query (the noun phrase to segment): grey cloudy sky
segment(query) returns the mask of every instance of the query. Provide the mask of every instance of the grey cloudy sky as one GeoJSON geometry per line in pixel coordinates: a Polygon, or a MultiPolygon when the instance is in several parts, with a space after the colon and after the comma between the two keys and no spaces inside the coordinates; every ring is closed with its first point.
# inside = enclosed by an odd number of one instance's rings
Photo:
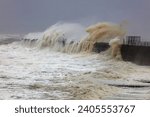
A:
{"type": "Polygon", "coordinates": [[[128,24],[127,26],[130,34],[141,35],[145,38],[149,38],[150,28],[150,0],[0,0],[0,33],[26,33],[31,32],[42,31],[49,27],[51,25],[59,21],[69,21],[87,23],[93,23],[101,21],[108,21],[112,22],[119,23],[125,20],[129,23],[128,24]]]}

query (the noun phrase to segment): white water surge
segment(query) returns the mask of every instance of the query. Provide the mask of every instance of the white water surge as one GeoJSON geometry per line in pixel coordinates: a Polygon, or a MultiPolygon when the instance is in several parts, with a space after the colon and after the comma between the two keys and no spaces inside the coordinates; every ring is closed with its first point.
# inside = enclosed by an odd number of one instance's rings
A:
{"type": "Polygon", "coordinates": [[[56,24],[51,27],[39,36],[37,40],[32,40],[35,39],[31,33],[32,39],[28,35],[28,39],[20,42],[16,42],[9,44],[4,44],[0,45],[0,99],[150,99],[150,67],[144,66],[140,66],[133,64],[129,62],[125,62],[114,59],[107,52],[97,53],[87,52],[83,45],[86,41],[89,34],[84,31],[84,27],[77,24],[56,24]],[[81,41],[83,47],[79,46],[81,41]],[[75,50],[78,48],[79,51],[75,50]],[[64,38],[66,40],[63,42],[64,38]],[[71,51],[71,47],[73,47],[71,51]]]}

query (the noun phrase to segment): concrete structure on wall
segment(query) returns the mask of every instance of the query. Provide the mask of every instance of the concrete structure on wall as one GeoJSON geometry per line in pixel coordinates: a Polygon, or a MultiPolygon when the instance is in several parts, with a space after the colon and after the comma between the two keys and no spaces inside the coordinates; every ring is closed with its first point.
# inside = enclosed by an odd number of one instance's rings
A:
{"type": "MultiPolygon", "coordinates": [[[[128,61],[141,65],[150,65],[150,42],[142,41],[141,42],[141,37],[139,36],[127,36],[123,41],[121,47],[121,54],[122,58],[124,61],[128,61]]],[[[94,50],[94,52],[98,52],[98,53],[102,51],[104,51],[108,49],[110,47],[108,43],[95,43],[94,46],[93,52],[94,50]]]]}

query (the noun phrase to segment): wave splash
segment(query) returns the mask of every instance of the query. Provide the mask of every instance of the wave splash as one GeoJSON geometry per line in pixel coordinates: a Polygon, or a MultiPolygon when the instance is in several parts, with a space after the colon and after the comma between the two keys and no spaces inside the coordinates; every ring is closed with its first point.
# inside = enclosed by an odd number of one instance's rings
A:
{"type": "Polygon", "coordinates": [[[49,47],[52,50],[70,53],[88,52],[92,52],[94,44],[98,42],[108,42],[116,37],[117,37],[120,39],[122,39],[125,34],[125,30],[123,29],[121,25],[104,22],[102,23],[98,23],[94,25],[87,27],[87,28],[77,23],[58,23],[54,25],[53,25],[41,34],[37,40],[32,38],[31,40],[30,38],[30,43],[34,42],[35,40],[36,44],[35,45],[41,48],[49,47]]]}

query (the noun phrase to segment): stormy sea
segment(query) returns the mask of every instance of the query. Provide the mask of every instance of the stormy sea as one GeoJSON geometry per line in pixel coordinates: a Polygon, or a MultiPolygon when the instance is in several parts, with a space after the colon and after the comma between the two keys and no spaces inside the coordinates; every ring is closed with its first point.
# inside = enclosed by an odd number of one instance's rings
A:
{"type": "Polygon", "coordinates": [[[0,99],[4,100],[9,99],[26,99],[59,100],[63,99],[67,100],[71,99],[76,100],[81,99],[85,100],[90,99],[114,99],[118,100],[123,99],[127,100],[132,99],[150,99],[150,66],[145,66],[137,65],[131,62],[126,62],[122,60],[116,49],[115,48],[112,52],[110,48],[99,53],[92,51],[94,43],[99,42],[112,42],[112,39],[119,38],[121,43],[122,37],[126,34],[125,30],[119,25],[108,23],[100,23],[86,27],[80,24],[76,23],[68,23],[60,22],[51,26],[43,32],[39,32],[31,33],[25,35],[21,35],[1,34],[0,37],[0,99]]]}

